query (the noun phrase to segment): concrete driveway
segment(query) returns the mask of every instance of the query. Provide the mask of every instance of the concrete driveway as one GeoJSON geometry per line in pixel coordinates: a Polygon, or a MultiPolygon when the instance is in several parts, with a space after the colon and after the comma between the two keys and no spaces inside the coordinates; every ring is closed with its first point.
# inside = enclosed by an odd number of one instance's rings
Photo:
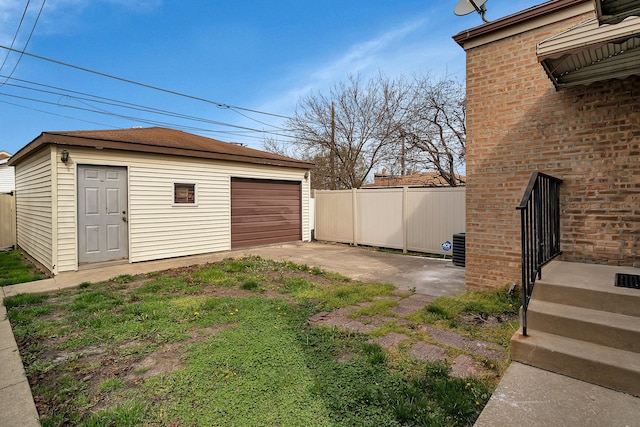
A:
{"type": "Polygon", "coordinates": [[[83,282],[99,282],[121,275],[146,273],[174,268],[220,261],[225,258],[249,255],[256,255],[275,260],[285,260],[338,273],[356,280],[389,283],[406,290],[415,288],[415,292],[434,296],[453,295],[463,292],[465,288],[464,278],[465,272],[464,268],[454,266],[451,261],[375,251],[369,248],[352,247],[341,244],[310,242],[297,242],[284,244],[153,261],[113,265],[73,272],[66,272],[49,279],[4,287],[0,287],[0,297],[7,297],[20,293],[33,293],[53,291],[77,286],[83,282]]]}
{"type": "Polygon", "coordinates": [[[445,260],[375,251],[369,248],[352,247],[340,244],[313,242],[309,243],[300,242],[254,248],[239,252],[246,254],[253,254],[276,260],[286,260],[301,264],[318,267],[328,271],[339,273],[356,280],[372,282],[391,283],[401,289],[415,289],[417,293],[438,296],[459,294],[465,290],[465,269],[452,264],[451,259],[445,260]]]}

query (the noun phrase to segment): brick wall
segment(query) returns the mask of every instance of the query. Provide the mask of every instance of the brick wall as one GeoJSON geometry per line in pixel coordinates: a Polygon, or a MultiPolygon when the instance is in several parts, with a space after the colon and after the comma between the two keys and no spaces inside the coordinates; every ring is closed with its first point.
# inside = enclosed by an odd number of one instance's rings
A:
{"type": "Polygon", "coordinates": [[[561,189],[561,246],[563,260],[640,267],[640,77],[608,81],[557,91],[536,59],[536,43],[587,18],[583,15],[569,22],[557,23],[467,50],[467,166],[466,281],[468,287],[497,287],[520,281],[520,219],[515,207],[520,201],[532,171],[540,171],[564,179],[561,189]]]}

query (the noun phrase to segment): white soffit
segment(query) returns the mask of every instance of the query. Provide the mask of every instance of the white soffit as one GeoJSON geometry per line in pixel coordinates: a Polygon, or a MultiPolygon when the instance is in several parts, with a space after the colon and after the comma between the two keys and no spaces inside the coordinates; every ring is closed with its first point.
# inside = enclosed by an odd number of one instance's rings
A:
{"type": "Polygon", "coordinates": [[[563,87],[589,84],[597,81],[615,78],[625,78],[635,74],[640,75],[640,16],[631,16],[616,24],[608,24],[600,25],[595,17],[565,31],[550,37],[538,43],[537,48],[537,56],[551,79],[557,87],[563,87]]]}

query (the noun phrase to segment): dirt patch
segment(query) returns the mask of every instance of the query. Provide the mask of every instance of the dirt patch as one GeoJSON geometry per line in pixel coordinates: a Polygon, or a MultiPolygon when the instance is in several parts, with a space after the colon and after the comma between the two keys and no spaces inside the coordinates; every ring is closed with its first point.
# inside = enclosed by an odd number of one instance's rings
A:
{"type": "Polygon", "coordinates": [[[149,378],[160,374],[172,372],[183,367],[181,352],[182,345],[179,346],[174,344],[165,348],[161,351],[152,353],[138,362],[132,365],[130,370],[126,378],[130,380],[143,379],[149,378]]]}
{"type": "Polygon", "coordinates": [[[454,347],[479,356],[498,361],[506,359],[506,349],[496,344],[478,340],[474,340],[451,331],[447,331],[428,325],[424,325],[420,328],[427,332],[438,344],[450,347],[454,347]]]}
{"type": "Polygon", "coordinates": [[[505,322],[512,321],[517,319],[517,315],[501,315],[497,316],[489,315],[483,313],[479,314],[464,314],[460,316],[460,321],[463,323],[475,325],[482,327],[492,328],[500,325],[505,322]]]}

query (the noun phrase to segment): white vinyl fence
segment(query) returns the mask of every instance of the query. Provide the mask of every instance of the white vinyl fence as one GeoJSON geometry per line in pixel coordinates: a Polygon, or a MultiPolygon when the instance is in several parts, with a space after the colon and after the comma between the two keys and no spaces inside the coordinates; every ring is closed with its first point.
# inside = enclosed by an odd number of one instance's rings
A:
{"type": "Polygon", "coordinates": [[[15,197],[15,193],[4,194],[6,193],[0,193],[0,250],[11,248],[16,245],[16,228],[15,197]]]}
{"type": "Polygon", "coordinates": [[[430,188],[404,188],[380,188],[327,191],[315,191],[315,239],[320,240],[392,248],[400,250],[444,254],[442,243],[446,241],[453,242],[453,234],[465,232],[465,199],[466,189],[462,187],[430,188]]]}

